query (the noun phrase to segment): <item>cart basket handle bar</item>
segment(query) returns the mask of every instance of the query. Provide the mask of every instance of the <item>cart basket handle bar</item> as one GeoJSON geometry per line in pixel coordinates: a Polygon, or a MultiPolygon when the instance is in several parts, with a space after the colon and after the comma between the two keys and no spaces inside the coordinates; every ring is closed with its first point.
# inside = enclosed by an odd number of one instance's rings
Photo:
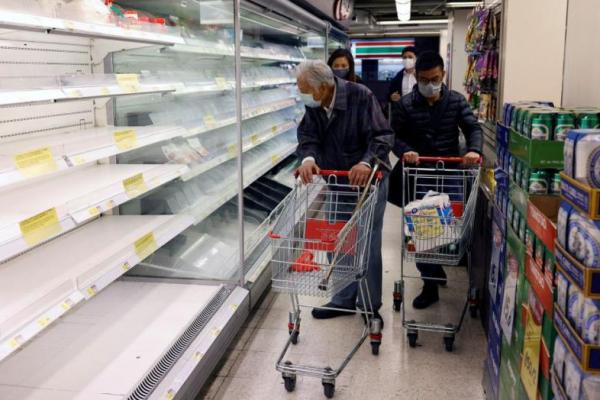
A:
{"type": "MultiPolygon", "coordinates": [[[[323,177],[333,176],[338,177],[348,177],[350,173],[350,171],[346,170],[320,170],[318,174],[315,175],[319,175],[323,177]]],[[[377,171],[375,175],[376,180],[382,180],[383,178],[383,172],[381,171],[377,171]]],[[[300,175],[299,174],[297,170],[296,170],[294,174],[296,178],[300,175]]]]}
{"type": "MultiPolygon", "coordinates": [[[[459,164],[464,162],[464,159],[461,157],[445,157],[425,156],[419,156],[417,161],[432,162],[442,162],[455,163],[459,164]]],[[[484,159],[480,156],[478,160],[478,164],[482,164],[483,160],[484,159]]],[[[404,161],[405,157],[403,157],[404,161]]]]}

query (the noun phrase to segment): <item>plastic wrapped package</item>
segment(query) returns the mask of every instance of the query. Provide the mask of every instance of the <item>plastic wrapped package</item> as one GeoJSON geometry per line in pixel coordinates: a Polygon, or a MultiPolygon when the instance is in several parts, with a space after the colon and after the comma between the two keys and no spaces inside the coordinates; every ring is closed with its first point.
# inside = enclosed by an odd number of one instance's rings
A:
{"type": "Polygon", "coordinates": [[[568,293],[570,282],[562,273],[558,272],[556,275],[557,299],[557,303],[562,312],[566,314],[567,308],[568,293]]]}
{"type": "Polygon", "coordinates": [[[559,382],[563,383],[565,362],[568,355],[568,351],[566,347],[561,338],[557,335],[554,346],[553,363],[553,369],[559,382]]]}
{"type": "Polygon", "coordinates": [[[584,302],[584,297],[582,292],[574,285],[570,285],[568,291],[567,316],[571,323],[574,328],[581,334],[582,330],[583,304],[584,302]]]}
{"type": "Polygon", "coordinates": [[[582,336],[585,342],[592,345],[600,346],[600,300],[585,298],[583,305],[582,316],[582,336]]]}

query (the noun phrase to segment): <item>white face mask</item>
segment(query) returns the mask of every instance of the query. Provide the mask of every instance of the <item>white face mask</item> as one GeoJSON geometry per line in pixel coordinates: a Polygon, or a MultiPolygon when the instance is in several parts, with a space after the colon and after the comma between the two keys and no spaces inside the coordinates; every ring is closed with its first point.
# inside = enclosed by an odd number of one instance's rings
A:
{"type": "Polygon", "coordinates": [[[321,106],[321,101],[314,100],[312,94],[308,94],[300,92],[299,91],[299,95],[303,103],[308,107],[312,108],[316,108],[321,106]]]}
{"type": "Polygon", "coordinates": [[[415,67],[416,63],[416,59],[412,58],[404,58],[403,61],[404,67],[407,69],[411,69],[415,67]]]}

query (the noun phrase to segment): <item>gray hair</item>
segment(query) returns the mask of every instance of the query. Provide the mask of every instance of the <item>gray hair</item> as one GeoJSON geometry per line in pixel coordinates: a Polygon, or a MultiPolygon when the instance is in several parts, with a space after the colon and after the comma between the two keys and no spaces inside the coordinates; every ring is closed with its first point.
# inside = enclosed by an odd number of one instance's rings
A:
{"type": "Polygon", "coordinates": [[[296,69],[296,77],[302,76],[312,88],[317,89],[324,83],[329,86],[335,85],[334,75],[330,67],[322,60],[308,60],[299,64],[296,69]]]}

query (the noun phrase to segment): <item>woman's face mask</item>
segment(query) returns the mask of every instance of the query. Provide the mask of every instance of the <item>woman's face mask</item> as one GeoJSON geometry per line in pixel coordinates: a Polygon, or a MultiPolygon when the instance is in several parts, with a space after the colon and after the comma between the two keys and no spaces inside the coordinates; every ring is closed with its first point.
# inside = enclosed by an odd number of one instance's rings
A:
{"type": "Polygon", "coordinates": [[[338,78],[345,79],[347,78],[349,72],[349,68],[333,68],[332,70],[333,72],[338,78]]]}

